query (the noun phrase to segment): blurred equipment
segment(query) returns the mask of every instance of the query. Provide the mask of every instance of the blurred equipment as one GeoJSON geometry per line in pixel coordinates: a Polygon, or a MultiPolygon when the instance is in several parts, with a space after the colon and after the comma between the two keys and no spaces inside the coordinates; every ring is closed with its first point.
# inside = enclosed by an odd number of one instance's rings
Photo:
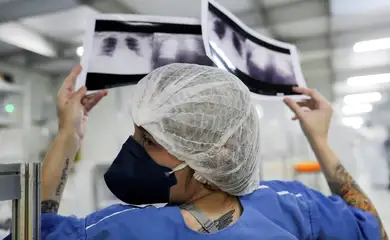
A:
{"type": "Polygon", "coordinates": [[[294,170],[293,179],[296,180],[300,181],[316,190],[321,191],[320,179],[319,179],[322,173],[321,174],[321,169],[319,163],[316,161],[308,161],[306,162],[300,162],[295,164],[294,166],[294,170]],[[308,181],[304,181],[307,179],[300,179],[300,176],[301,178],[303,174],[305,177],[310,176],[315,179],[308,179],[308,181]]]}
{"type": "Polygon", "coordinates": [[[0,201],[12,200],[12,240],[25,240],[40,239],[40,206],[41,198],[40,183],[41,167],[40,163],[24,163],[20,164],[0,164],[0,201]]]}
{"type": "Polygon", "coordinates": [[[1,72],[0,73],[0,80],[4,81],[5,83],[12,84],[14,83],[14,80],[12,75],[7,73],[1,72]]]}

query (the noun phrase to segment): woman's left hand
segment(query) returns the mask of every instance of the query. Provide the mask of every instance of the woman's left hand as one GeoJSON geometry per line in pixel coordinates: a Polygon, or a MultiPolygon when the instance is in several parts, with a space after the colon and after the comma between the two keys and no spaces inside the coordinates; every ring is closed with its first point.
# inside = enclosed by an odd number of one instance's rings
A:
{"type": "Polygon", "coordinates": [[[328,136],[328,132],[333,112],[331,104],[320,93],[315,90],[310,89],[306,88],[294,88],[293,90],[297,93],[305,95],[309,97],[309,99],[297,102],[290,98],[285,98],[284,101],[289,108],[295,113],[295,117],[293,117],[293,120],[299,120],[302,129],[309,141],[314,140],[320,140],[327,141],[328,136]]]}
{"type": "Polygon", "coordinates": [[[58,93],[57,98],[57,112],[59,123],[59,131],[64,131],[76,134],[75,136],[80,140],[82,140],[85,134],[86,125],[88,117],[88,113],[103,97],[107,95],[107,91],[103,90],[93,94],[86,95],[87,90],[83,85],[76,93],[74,87],[77,77],[80,73],[82,69],[80,65],[77,65],[72,71],[65,79],[61,88],[58,93]]]}

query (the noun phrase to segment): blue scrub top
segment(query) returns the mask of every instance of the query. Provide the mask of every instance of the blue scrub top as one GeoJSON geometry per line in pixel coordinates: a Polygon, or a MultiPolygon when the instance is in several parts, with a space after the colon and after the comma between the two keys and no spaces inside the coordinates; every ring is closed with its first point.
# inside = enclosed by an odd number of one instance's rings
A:
{"type": "Polygon", "coordinates": [[[142,208],[126,205],[115,205],[93,213],[84,218],[66,217],[55,214],[42,214],[41,239],[48,240],[82,239],[99,240],[126,239],[131,240],[176,240],[199,240],[203,239],[230,240],[243,239],[247,240],[258,239],[295,239],[299,240],[318,239],[373,239],[378,240],[380,236],[380,230],[378,222],[372,214],[350,206],[346,205],[340,197],[336,196],[327,197],[319,192],[308,188],[299,182],[263,181],[254,193],[240,198],[243,208],[242,216],[232,225],[216,233],[210,234],[193,231],[186,225],[179,208],[174,206],[160,208],[150,207],[142,208]]]}

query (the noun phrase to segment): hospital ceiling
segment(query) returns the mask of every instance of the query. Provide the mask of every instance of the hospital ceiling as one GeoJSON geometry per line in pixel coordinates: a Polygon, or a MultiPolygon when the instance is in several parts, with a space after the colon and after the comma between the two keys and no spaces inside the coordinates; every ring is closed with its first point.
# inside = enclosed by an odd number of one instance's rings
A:
{"type": "MultiPolygon", "coordinates": [[[[360,41],[390,37],[390,2],[386,0],[234,0],[219,0],[218,2],[225,6],[250,27],[263,34],[281,40],[296,44],[300,52],[303,71],[309,86],[318,89],[334,101],[349,93],[373,90],[382,92],[385,98],[390,92],[390,84],[380,84],[367,87],[353,87],[346,84],[348,77],[384,73],[390,73],[390,51],[386,50],[358,53],[354,52],[353,47],[355,43],[360,41]]],[[[82,44],[85,17],[97,12],[114,13],[125,13],[174,16],[199,17],[201,0],[33,0],[0,0],[0,63],[7,64],[53,76],[62,75],[80,60],[76,53],[76,48],[82,44]]],[[[389,101],[382,101],[373,112],[381,122],[389,122],[390,114],[384,114],[389,101]]]]}

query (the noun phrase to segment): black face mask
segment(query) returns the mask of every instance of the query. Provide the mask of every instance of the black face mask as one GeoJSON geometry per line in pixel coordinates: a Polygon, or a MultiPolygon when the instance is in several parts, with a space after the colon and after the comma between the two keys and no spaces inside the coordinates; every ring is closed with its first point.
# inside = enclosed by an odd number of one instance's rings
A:
{"type": "Polygon", "coordinates": [[[104,176],[105,182],[112,193],[119,199],[125,203],[139,205],[143,204],[166,203],[169,201],[170,192],[170,188],[178,183],[174,173],[173,172],[181,169],[185,167],[186,163],[181,164],[173,170],[167,167],[158,165],[148,154],[142,146],[131,137],[130,137],[123,145],[121,150],[104,176]]]}

